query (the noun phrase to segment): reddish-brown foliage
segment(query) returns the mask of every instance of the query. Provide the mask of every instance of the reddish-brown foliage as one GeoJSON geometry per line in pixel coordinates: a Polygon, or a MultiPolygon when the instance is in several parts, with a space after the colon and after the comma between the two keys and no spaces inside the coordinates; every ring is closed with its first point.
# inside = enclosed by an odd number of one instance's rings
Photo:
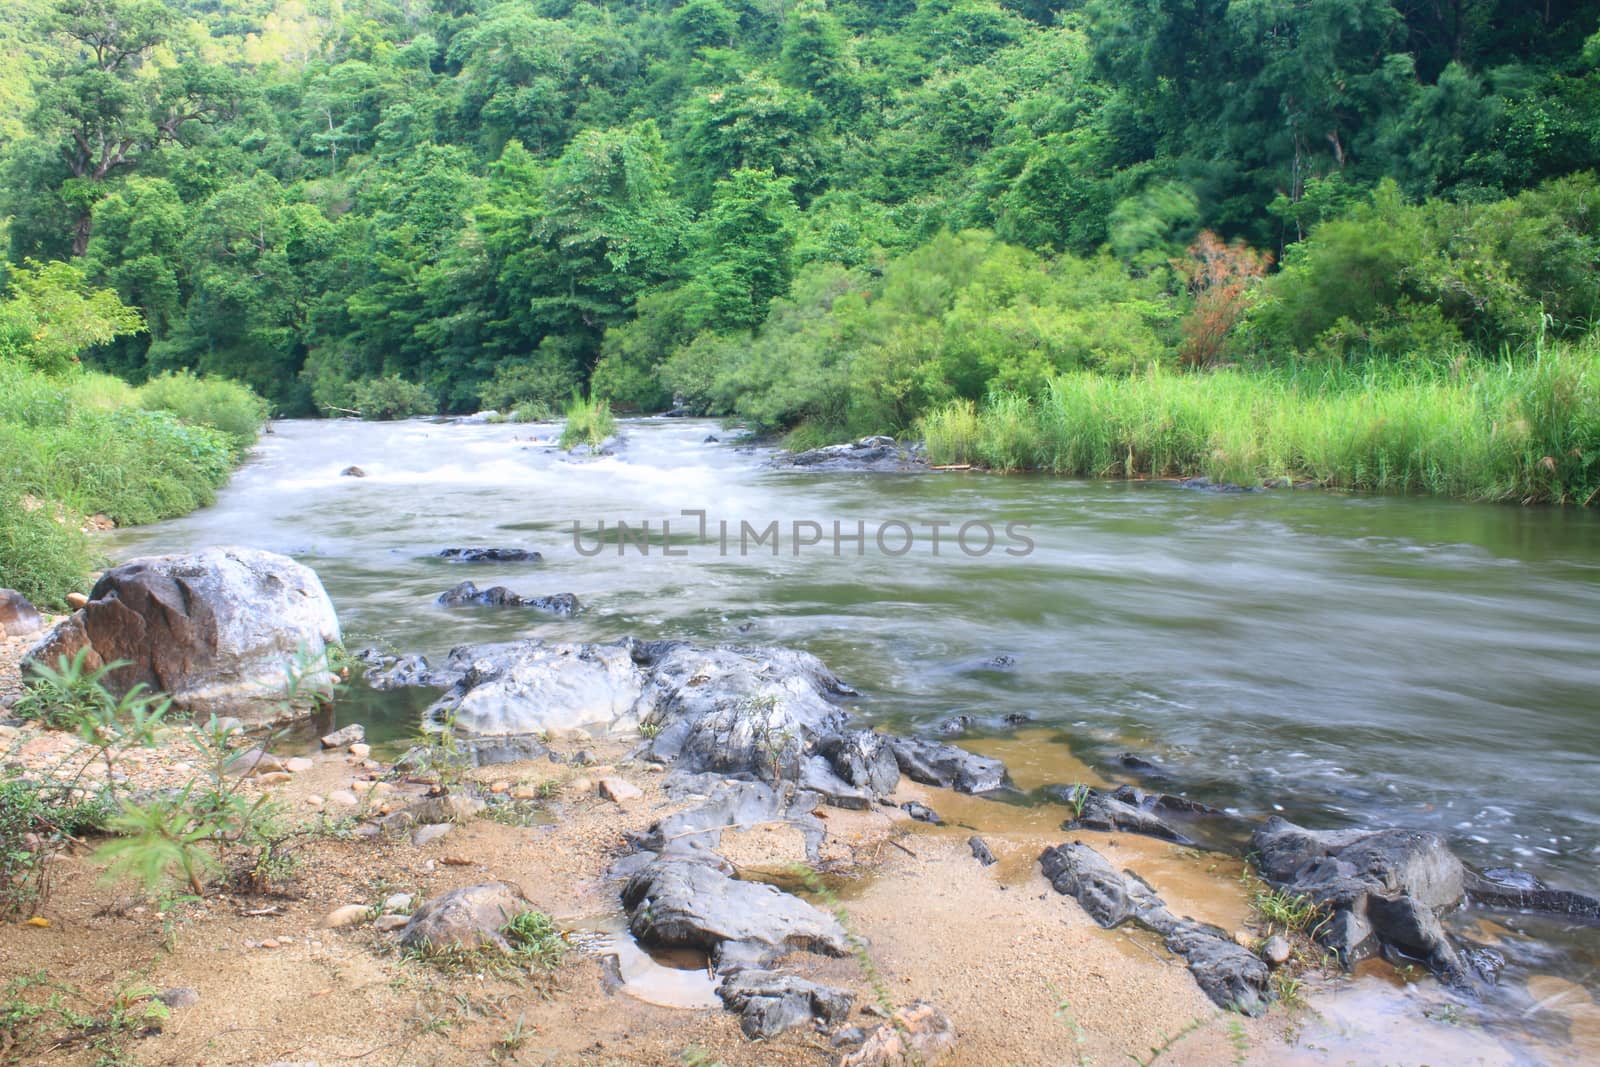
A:
{"type": "Polygon", "coordinates": [[[1185,279],[1195,304],[1182,323],[1183,342],[1180,355],[1189,366],[1208,366],[1218,361],[1225,350],[1226,340],[1247,309],[1255,285],[1273,263],[1271,253],[1254,250],[1240,240],[1228,244],[1208,229],[1202,232],[1188,250],[1189,258],[1173,261],[1175,268],[1185,279]]]}

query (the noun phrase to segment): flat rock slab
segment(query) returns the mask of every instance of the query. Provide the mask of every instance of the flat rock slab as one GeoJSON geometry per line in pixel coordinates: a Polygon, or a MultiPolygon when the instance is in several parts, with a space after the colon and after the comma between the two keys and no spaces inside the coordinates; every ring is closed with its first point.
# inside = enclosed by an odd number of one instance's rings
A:
{"type": "Polygon", "coordinates": [[[727,1008],[741,1014],[741,1030],[751,1039],[770,1038],[788,1030],[817,1022],[834,1025],[847,1019],[854,1002],[853,993],[791,975],[759,969],[740,970],[724,981],[717,991],[727,1008]]]}
{"type": "Polygon", "coordinates": [[[775,952],[802,949],[841,957],[850,948],[845,931],[835,919],[795,896],[767,884],[737,880],[708,862],[690,858],[662,857],[631,876],[621,896],[630,914],[630,929],[641,942],[660,945],[698,947],[712,952],[728,942],[753,944],[775,952]]]}

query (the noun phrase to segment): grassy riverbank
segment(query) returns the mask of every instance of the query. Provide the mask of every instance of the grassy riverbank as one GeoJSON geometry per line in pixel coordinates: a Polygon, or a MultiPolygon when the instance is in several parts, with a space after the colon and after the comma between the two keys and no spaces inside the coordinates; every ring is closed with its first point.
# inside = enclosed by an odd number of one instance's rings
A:
{"type": "Polygon", "coordinates": [[[1251,486],[1280,479],[1315,481],[1325,486],[1391,492],[1419,492],[1483,500],[1589,505],[1600,503],[1600,338],[1553,348],[1534,359],[1515,363],[1402,364],[1187,373],[1159,368],[1125,378],[1081,371],[1054,378],[1040,400],[999,392],[982,404],[953,401],[920,421],[931,461],[940,464],[974,463],[1000,470],[1035,470],[1090,477],[1200,476],[1251,486]]]}
{"type": "Polygon", "coordinates": [[[266,414],[265,403],[241,385],[182,374],[161,376],[137,388],[111,376],[75,370],[51,375],[15,364],[0,363],[0,587],[15,588],[42,604],[58,604],[66,593],[80,587],[95,561],[84,528],[94,516],[118,525],[140,524],[184,514],[209,503],[255,437],[266,414]]]}

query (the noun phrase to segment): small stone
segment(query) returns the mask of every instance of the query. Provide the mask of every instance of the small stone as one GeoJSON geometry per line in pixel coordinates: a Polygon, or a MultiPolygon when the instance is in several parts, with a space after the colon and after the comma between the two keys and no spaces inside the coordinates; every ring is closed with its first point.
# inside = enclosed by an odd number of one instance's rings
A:
{"type": "Polygon", "coordinates": [[[372,771],[376,771],[382,769],[382,765],[377,761],[370,759],[362,759],[359,765],[363,770],[372,771]]]}
{"type": "Polygon", "coordinates": [[[264,786],[271,786],[284,784],[292,780],[292,775],[286,771],[275,771],[256,775],[255,779],[258,784],[264,786]]]}
{"type": "Polygon", "coordinates": [[[348,752],[360,759],[366,759],[370,756],[371,750],[371,746],[363,742],[359,742],[348,745],[348,752]]]}
{"type": "Polygon", "coordinates": [[[381,932],[389,932],[401,929],[408,925],[411,917],[404,914],[386,914],[379,917],[373,921],[373,928],[381,932]]]}
{"type": "Polygon", "coordinates": [[[270,938],[262,940],[258,943],[257,947],[264,949],[276,949],[280,947],[281,943],[275,939],[270,938]]]}
{"type": "Polygon", "coordinates": [[[386,912],[408,912],[412,907],[415,899],[413,894],[407,893],[395,893],[384,899],[383,907],[386,912]]]}
{"type": "Polygon", "coordinates": [[[1261,949],[1261,956],[1270,966],[1278,967],[1288,962],[1292,955],[1292,948],[1288,940],[1281,935],[1274,935],[1267,940],[1261,949]]]}
{"type": "Polygon", "coordinates": [[[321,811],[327,803],[325,798],[319,795],[313,794],[306,797],[305,802],[311,809],[321,811]]]}
{"type": "Polygon", "coordinates": [[[241,752],[229,759],[225,766],[225,772],[231,776],[248,777],[283,771],[283,762],[258,746],[241,752]]]}
{"type": "Polygon", "coordinates": [[[192,1006],[199,1002],[200,996],[195,989],[188,987],[174,987],[166,990],[157,995],[156,999],[171,1010],[178,1010],[192,1006]]]}
{"type": "Polygon", "coordinates": [[[358,805],[360,801],[355,792],[348,790],[335,790],[329,794],[328,800],[333,803],[351,806],[358,805]]]}
{"type": "Polygon", "coordinates": [[[497,780],[490,785],[490,792],[496,794],[503,794],[508,792],[511,787],[511,783],[506,780],[497,780]]]}
{"type": "Polygon", "coordinates": [[[31,635],[38,632],[44,628],[44,619],[32,603],[18,591],[10,589],[0,589],[0,635],[19,637],[31,635]]]}
{"type": "Polygon", "coordinates": [[[294,757],[285,761],[285,767],[288,772],[297,774],[309,771],[314,767],[314,763],[311,759],[304,757],[294,757]]]}
{"type": "Polygon", "coordinates": [[[603,778],[598,784],[598,790],[601,796],[614,802],[620,804],[639,799],[643,797],[643,791],[631,783],[619,778],[603,778]]]}
{"type": "Polygon", "coordinates": [[[522,784],[511,787],[509,795],[512,799],[521,800],[529,800],[538,799],[539,795],[539,790],[537,786],[522,784]]]}
{"type": "Polygon", "coordinates": [[[65,601],[68,606],[74,610],[80,609],[86,606],[90,599],[84,594],[77,592],[66,593],[65,601]]]}
{"type": "Polygon", "coordinates": [[[333,749],[340,748],[363,741],[365,736],[364,727],[360,724],[351,724],[320,738],[322,747],[326,749],[333,749]]]}
{"type": "Polygon", "coordinates": [[[579,793],[586,793],[591,791],[595,788],[595,784],[593,780],[587,777],[580,777],[572,780],[569,784],[570,789],[574,792],[579,793]]]}
{"type": "Polygon", "coordinates": [[[328,913],[316,926],[320,929],[333,929],[357,924],[367,918],[371,910],[361,905],[350,904],[339,907],[328,913]]]}

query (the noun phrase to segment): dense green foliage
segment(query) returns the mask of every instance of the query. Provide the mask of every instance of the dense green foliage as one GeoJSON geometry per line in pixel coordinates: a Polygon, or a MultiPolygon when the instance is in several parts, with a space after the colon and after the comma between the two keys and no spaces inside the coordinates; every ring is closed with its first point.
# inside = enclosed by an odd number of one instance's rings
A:
{"type": "MultiPolygon", "coordinates": [[[[422,0],[398,6],[383,0],[23,0],[0,19],[15,65],[0,77],[0,213],[8,216],[16,316],[0,320],[0,352],[31,328],[21,298],[30,283],[88,295],[109,288],[143,318],[61,346],[94,344],[92,361],[135,382],[181,369],[248,382],[284,413],[360,413],[371,418],[488,407],[548,418],[578,389],[621,410],[662,410],[674,402],[817,438],[845,432],[906,431],[941,405],[1000,394],[1041,402],[1059,374],[1138,375],[1159,364],[1192,368],[1455,359],[1520,364],[1591,329],[1600,307],[1594,168],[1600,167],[1600,0],[1528,6],[1509,2],[1054,0],[422,0]]],[[[39,366],[62,361],[41,345],[39,366]]]]}

